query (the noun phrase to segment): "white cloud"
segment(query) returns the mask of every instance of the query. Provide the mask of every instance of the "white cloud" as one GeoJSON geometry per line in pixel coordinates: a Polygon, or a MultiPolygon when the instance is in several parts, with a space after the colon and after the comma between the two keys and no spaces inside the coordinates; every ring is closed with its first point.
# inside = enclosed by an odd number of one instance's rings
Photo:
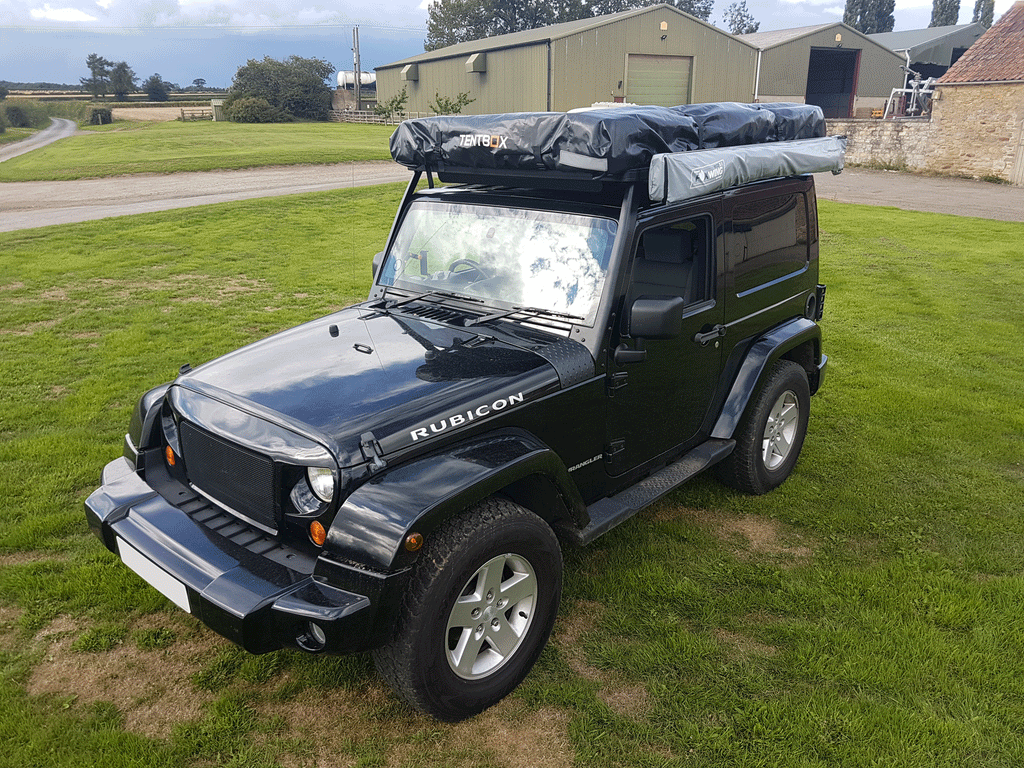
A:
{"type": "Polygon", "coordinates": [[[72,8],[61,8],[57,9],[53,8],[48,4],[44,4],[43,9],[30,9],[30,17],[35,20],[41,20],[65,22],[82,22],[95,21],[96,17],[90,15],[80,10],[72,8]]]}

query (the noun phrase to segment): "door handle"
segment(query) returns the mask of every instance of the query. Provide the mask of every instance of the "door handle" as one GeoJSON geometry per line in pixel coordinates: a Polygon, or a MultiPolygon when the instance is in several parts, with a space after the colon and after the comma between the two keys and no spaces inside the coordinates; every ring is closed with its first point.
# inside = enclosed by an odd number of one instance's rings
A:
{"type": "Polygon", "coordinates": [[[707,346],[707,344],[714,340],[726,336],[726,326],[719,324],[712,327],[710,331],[702,333],[697,333],[693,338],[693,340],[703,346],[707,346]]]}

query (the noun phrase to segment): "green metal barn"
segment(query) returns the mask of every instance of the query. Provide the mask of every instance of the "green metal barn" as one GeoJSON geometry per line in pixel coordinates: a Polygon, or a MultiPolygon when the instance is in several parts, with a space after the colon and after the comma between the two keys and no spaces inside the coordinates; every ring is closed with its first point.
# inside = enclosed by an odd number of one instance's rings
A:
{"type": "Polygon", "coordinates": [[[450,99],[466,92],[474,101],[462,110],[465,115],[525,111],[563,111],[600,102],[620,101],[667,106],[714,101],[753,102],[758,48],[668,5],[659,5],[453,45],[376,68],[379,100],[384,101],[407,89],[407,112],[431,113],[428,105],[439,95],[450,99]]]}
{"type": "Polygon", "coordinates": [[[891,50],[843,23],[829,24],[743,35],[739,38],[759,49],[755,95],[755,99],[762,102],[803,102],[821,106],[827,118],[869,117],[874,109],[882,109],[893,88],[902,87],[904,59],[891,50]]]}

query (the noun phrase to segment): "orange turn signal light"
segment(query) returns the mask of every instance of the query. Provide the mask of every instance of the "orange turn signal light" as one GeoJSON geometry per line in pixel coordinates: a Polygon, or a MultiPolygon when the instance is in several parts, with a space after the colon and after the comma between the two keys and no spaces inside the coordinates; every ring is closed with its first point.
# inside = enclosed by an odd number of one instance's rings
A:
{"type": "Polygon", "coordinates": [[[176,459],[173,451],[170,446],[165,446],[165,456],[167,464],[172,467],[176,465],[176,459]]]}
{"type": "Polygon", "coordinates": [[[318,546],[322,546],[325,542],[327,533],[323,525],[318,521],[313,521],[310,525],[309,532],[311,540],[318,546]]]}
{"type": "Polygon", "coordinates": [[[422,548],[424,541],[424,537],[418,533],[411,533],[406,538],[404,544],[406,551],[415,552],[422,548]]]}

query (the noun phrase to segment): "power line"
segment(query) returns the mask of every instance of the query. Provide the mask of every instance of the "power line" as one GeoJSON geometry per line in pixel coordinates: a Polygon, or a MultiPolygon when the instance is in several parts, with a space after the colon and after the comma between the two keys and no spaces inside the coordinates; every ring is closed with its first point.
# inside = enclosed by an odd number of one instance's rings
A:
{"type": "Polygon", "coordinates": [[[28,25],[24,26],[0,26],[0,30],[31,32],[132,32],[136,31],[155,32],[163,30],[176,31],[234,31],[257,30],[315,30],[344,29],[359,26],[367,28],[394,31],[424,32],[427,27],[406,27],[360,22],[340,24],[300,25],[168,25],[160,26],[97,26],[81,27],[28,25]]]}

